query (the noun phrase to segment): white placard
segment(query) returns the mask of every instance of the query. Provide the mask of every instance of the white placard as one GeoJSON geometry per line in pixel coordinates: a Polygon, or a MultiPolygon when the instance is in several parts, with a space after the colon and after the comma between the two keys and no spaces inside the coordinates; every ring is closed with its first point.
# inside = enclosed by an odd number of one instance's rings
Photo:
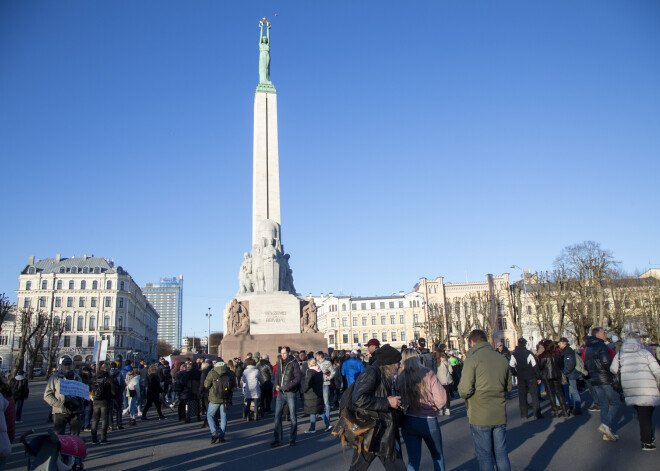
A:
{"type": "Polygon", "coordinates": [[[79,397],[84,399],[89,400],[89,386],[79,381],[71,380],[59,379],[60,390],[59,391],[60,395],[72,396],[79,397]]]}

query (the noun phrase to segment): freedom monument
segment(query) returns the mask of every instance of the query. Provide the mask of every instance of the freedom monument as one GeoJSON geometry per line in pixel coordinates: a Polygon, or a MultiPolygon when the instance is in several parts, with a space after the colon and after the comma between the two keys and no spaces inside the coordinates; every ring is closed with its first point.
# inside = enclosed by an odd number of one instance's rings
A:
{"type": "Polygon", "coordinates": [[[319,350],[327,351],[327,343],[323,334],[318,332],[314,300],[297,296],[289,263],[290,255],[285,253],[281,235],[278,142],[277,123],[277,96],[275,87],[270,79],[270,23],[264,18],[260,21],[259,56],[259,82],[256,89],[254,103],[252,248],[250,253],[244,253],[244,259],[239,271],[239,288],[236,297],[227,304],[224,313],[224,336],[218,353],[226,360],[239,356],[244,359],[246,353],[258,351],[262,354],[278,355],[280,346],[289,345],[292,349],[319,350]]]}

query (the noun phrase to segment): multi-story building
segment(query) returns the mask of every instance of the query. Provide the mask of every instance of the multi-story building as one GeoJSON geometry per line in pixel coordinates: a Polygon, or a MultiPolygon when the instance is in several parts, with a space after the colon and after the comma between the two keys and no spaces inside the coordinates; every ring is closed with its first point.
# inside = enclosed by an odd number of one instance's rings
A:
{"type": "Polygon", "coordinates": [[[17,294],[17,309],[31,309],[41,311],[57,325],[64,324],[59,357],[69,356],[78,365],[92,360],[93,349],[95,340],[108,340],[108,359],[141,359],[150,360],[156,358],[158,315],[127,271],[120,266],[115,267],[114,262],[104,258],[91,256],[64,258],[58,256],[37,261],[33,256],[29,257],[29,263],[20,273],[17,294]]]}
{"type": "Polygon", "coordinates": [[[183,283],[183,276],[179,275],[178,279],[174,277],[172,278],[161,278],[159,283],[148,283],[142,289],[143,293],[154,307],[160,316],[158,328],[158,339],[171,345],[176,349],[182,349],[182,305],[183,283]]]}
{"type": "Polygon", "coordinates": [[[2,324],[2,329],[0,333],[0,373],[3,373],[12,368],[14,360],[14,347],[17,340],[15,337],[16,317],[16,307],[14,304],[6,315],[2,324]]]}
{"type": "Polygon", "coordinates": [[[388,343],[397,347],[406,344],[423,336],[424,310],[424,300],[422,294],[417,292],[407,293],[401,292],[397,295],[369,297],[336,296],[331,293],[327,295],[313,296],[317,307],[317,320],[319,331],[324,333],[329,347],[336,349],[351,349],[362,348],[372,338],[377,338],[383,344],[388,343]]]}
{"type": "Polygon", "coordinates": [[[460,283],[446,283],[443,277],[432,279],[421,278],[417,288],[418,292],[422,294],[425,301],[424,329],[428,338],[446,342],[449,349],[467,350],[467,336],[471,330],[481,329],[492,335],[494,344],[501,341],[509,348],[513,348],[518,340],[513,321],[512,299],[508,272],[499,276],[487,275],[485,281],[460,283]]]}

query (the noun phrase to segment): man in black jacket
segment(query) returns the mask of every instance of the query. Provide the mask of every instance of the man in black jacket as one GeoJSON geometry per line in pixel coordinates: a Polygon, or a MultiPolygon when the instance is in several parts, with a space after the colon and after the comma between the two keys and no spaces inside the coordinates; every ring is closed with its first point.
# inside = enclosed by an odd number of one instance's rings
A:
{"type": "Polygon", "coordinates": [[[93,415],[91,426],[92,444],[108,444],[107,435],[113,401],[117,393],[118,386],[116,381],[109,374],[107,370],[107,366],[104,362],[100,367],[98,374],[92,383],[93,415]],[[99,442],[97,434],[98,424],[102,417],[103,423],[101,441],[99,442]]]}
{"type": "Polygon", "coordinates": [[[562,358],[562,371],[566,378],[569,384],[563,386],[565,397],[569,397],[569,391],[572,404],[572,413],[575,415],[581,415],[581,400],[577,386],[577,380],[581,374],[576,369],[576,353],[570,346],[568,339],[564,337],[559,339],[558,345],[561,350],[562,358]]]}
{"type": "Polygon", "coordinates": [[[275,375],[275,389],[278,393],[275,409],[274,436],[274,440],[269,446],[276,447],[283,445],[282,440],[283,435],[282,426],[282,413],[285,403],[288,404],[291,421],[290,446],[295,446],[297,430],[296,407],[296,397],[301,380],[301,373],[299,365],[295,358],[290,353],[290,348],[287,346],[281,348],[280,352],[282,359],[279,361],[275,375]]]}
{"type": "Polygon", "coordinates": [[[602,434],[604,440],[615,441],[619,438],[613,429],[622,404],[619,394],[612,386],[614,375],[609,371],[615,354],[605,343],[608,339],[603,327],[596,327],[591,330],[591,336],[587,336],[585,340],[586,347],[583,352],[582,357],[585,367],[589,374],[589,378],[598,398],[600,409],[600,417],[601,423],[597,430],[602,434]]]}
{"type": "Polygon", "coordinates": [[[269,360],[269,355],[264,355],[257,367],[260,374],[260,385],[261,389],[260,406],[263,412],[271,412],[271,405],[273,393],[273,386],[272,382],[273,370],[269,360]]]}
{"type": "Polygon", "coordinates": [[[357,417],[365,419],[372,418],[378,420],[378,429],[372,440],[372,451],[358,453],[355,449],[352,461],[356,463],[349,469],[352,471],[362,471],[367,469],[377,456],[387,471],[405,471],[406,466],[402,459],[399,426],[401,400],[400,396],[394,396],[393,389],[393,378],[398,368],[402,357],[399,351],[387,344],[375,352],[376,361],[360,374],[353,385],[352,402],[352,407],[357,417]]]}
{"type": "Polygon", "coordinates": [[[541,414],[538,393],[538,386],[541,382],[541,377],[535,356],[526,348],[527,340],[521,337],[518,341],[518,345],[510,356],[509,364],[514,370],[518,380],[519,404],[520,411],[522,419],[527,419],[528,415],[528,404],[527,397],[528,391],[532,398],[532,403],[534,410],[534,415],[536,419],[542,419],[543,415],[541,414]]]}

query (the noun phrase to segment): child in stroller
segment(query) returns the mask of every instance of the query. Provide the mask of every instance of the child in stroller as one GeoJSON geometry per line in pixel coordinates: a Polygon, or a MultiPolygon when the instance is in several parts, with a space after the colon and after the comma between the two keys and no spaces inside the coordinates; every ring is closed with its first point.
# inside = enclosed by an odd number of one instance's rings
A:
{"type": "Polygon", "coordinates": [[[86,447],[83,440],[77,436],[63,435],[56,435],[52,430],[47,433],[35,437],[28,442],[27,437],[35,431],[31,430],[21,436],[20,440],[25,448],[27,471],[82,471],[84,468],[83,462],[87,453],[86,447]]]}

